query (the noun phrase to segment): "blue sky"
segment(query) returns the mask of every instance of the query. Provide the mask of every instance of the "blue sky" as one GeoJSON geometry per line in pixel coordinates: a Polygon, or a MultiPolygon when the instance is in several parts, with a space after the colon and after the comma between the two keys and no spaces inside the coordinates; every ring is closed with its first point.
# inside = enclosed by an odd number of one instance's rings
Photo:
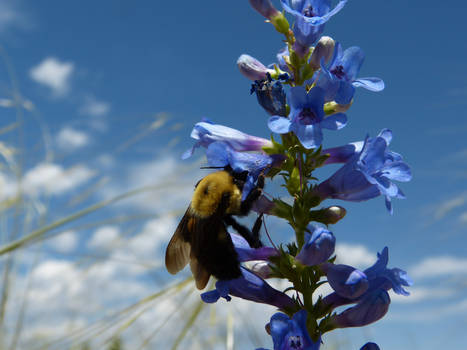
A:
{"type": "MultiPolygon", "coordinates": [[[[248,53],[266,64],[273,63],[283,39],[244,1],[143,1],[135,2],[114,0],[69,2],[54,0],[44,2],[0,0],[0,110],[3,129],[24,118],[20,128],[0,134],[0,142],[19,160],[24,160],[24,191],[28,194],[31,215],[38,215],[25,234],[38,225],[45,206],[44,221],[50,222],[88,205],[142,185],[168,186],[168,190],[157,190],[91,215],[47,243],[39,260],[25,260],[28,268],[42,280],[68,272],[82,274],[82,256],[104,249],[105,257],[113,257],[114,265],[93,260],[95,275],[81,281],[74,297],[87,303],[79,288],[104,277],[117,284],[134,286],[126,297],[114,292],[119,286],[108,287],[115,299],[104,300],[95,289],[99,307],[116,308],[146,295],[168,280],[162,271],[156,281],[148,266],[156,266],[176,223],[177,215],[188,203],[193,184],[202,176],[197,161],[183,163],[178,156],[193,143],[188,136],[193,124],[205,117],[255,135],[269,137],[265,113],[249,93],[250,82],[239,73],[235,64],[239,54],[248,53]],[[99,228],[85,225],[126,215],[153,215],[135,221],[106,224],[99,228]],[[127,267],[124,273],[118,274],[117,259],[143,261],[147,270],[137,272],[127,267]],[[15,89],[19,89],[25,108],[20,113],[11,105],[15,89]],[[116,248],[108,242],[125,241],[116,248]]],[[[379,94],[359,89],[348,115],[349,123],[341,132],[325,132],[324,147],[336,146],[376,134],[383,128],[390,128],[395,135],[390,148],[402,154],[412,169],[413,181],[400,185],[408,199],[394,201],[394,216],[387,215],[382,198],[359,204],[337,203],[348,208],[348,216],[333,228],[345,262],[367,265],[386,244],[390,249],[390,266],[409,270],[415,281],[412,296],[404,300],[395,299],[387,316],[373,326],[338,333],[344,349],[356,349],[369,339],[378,342],[383,350],[464,348],[467,307],[467,153],[466,132],[467,84],[465,70],[467,47],[461,36],[467,31],[465,2],[457,1],[362,1],[352,1],[326,25],[325,33],[347,46],[359,45],[367,55],[359,76],[381,76],[387,88],[379,94]]],[[[32,292],[39,300],[32,309],[27,323],[34,330],[34,312],[44,312],[39,306],[54,300],[54,296],[32,292]]],[[[12,175],[2,167],[3,201],[14,195],[12,175]]],[[[68,317],[68,313],[50,312],[50,328],[68,317]]],[[[290,234],[284,224],[273,236],[287,241],[290,234]]],[[[24,287],[25,271],[19,267],[17,289],[24,287]]],[[[77,324],[84,324],[97,315],[90,313],[78,318],[77,324]]],[[[331,170],[324,169],[316,174],[323,180],[331,170]]],[[[236,324],[236,336],[242,338],[241,325],[236,324]]]]}

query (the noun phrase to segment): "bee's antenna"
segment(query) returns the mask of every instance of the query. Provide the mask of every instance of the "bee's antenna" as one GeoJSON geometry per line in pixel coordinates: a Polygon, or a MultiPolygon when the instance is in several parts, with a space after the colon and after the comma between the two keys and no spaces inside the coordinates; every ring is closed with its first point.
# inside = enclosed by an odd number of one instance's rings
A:
{"type": "Polygon", "coordinates": [[[216,167],[212,166],[207,166],[203,167],[200,167],[200,169],[222,169],[220,168],[224,169],[226,167],[220,166],[216,167]]]}

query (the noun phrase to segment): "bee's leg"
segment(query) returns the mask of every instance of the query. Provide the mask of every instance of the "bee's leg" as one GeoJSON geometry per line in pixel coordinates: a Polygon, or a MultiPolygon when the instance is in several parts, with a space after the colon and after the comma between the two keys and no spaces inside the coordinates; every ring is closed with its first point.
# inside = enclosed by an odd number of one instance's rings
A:
{"type": "Polygon", "coordinates": [[[243,200],[240,206],[240,211],[239,215],[243,215],[242,216],[246,215],[250,212],[253,205],[256,200],[261,196],[263,188],[264,188],[265,180],[264,175],[260,175],[257,180],[257,184],[250,192],[244,201],[243,200]]]}
{"type": "Polygon", "coordinates": [[[263,245],[259,237],[259,232],[261,227],[262,221],[262,215],[259,216],[255,222],[252,232],[246,227],[237,222],[232,216],[228,215],[224,217],[224,222],[228,225],[233,227],[248,243],[252,248],[258,248],[263,246],[263,245]]]}

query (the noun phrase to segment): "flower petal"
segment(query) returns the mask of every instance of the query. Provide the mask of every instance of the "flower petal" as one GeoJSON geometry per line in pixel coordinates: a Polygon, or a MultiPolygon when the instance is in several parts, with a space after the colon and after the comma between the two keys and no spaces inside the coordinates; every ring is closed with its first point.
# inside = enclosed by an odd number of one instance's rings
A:
{"type": "Polygon", "coordinates": [[[304,147],[308,149],[315,148],[321,145],[323,137],[321,128],[319,124],[311,125],[300,125],[294,128],[294,132],[304,147]]]}
{"type": "Polygon", "coordinates": [[[346,73],[347,78],[351,81],[355,80],[359,72],[364,60],[365,56],[363,51],[360,47],[354,46],[346,49],[343,54],[342,59],[342,63],[344,70],[346,73]]]}
{"type": "Polygon", "coordinates": [[[272,132],[279,134],[283,134],[289,132],[290,130],[291,121],[287,118],[279,116],[274,116],[269,118],[268,122],[268,126],[272,132]]]}
{"type": "Polygon", "coordinates": [[[347,119],[346,114],[342,113],[337,113],[327,117],[320,123],[322,128],[324,128],[332,130],[339,130],[346,126],[347,122],[347,119]]]}
{"type": "Polygon", "coordinates": [[[382,79],[374,77],[368,77],[366,78],[360,78],[353,81],[352,84],[355,87],[362,87],[368,90],[376,92],[382,91],[385,87],[384,81],[382,79]]]}

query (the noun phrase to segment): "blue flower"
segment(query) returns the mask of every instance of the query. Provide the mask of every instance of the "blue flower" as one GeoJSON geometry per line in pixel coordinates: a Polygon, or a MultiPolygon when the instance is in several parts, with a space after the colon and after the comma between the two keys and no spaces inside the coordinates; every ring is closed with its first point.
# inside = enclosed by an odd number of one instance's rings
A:
{"type": "Polygon", "coordinates": [[[369,284],[368,279],[365,273],[351,266],[340,264],[325,263],[320,266],[324,273],[326,274],[328,282],[334,291],[340,296],[349,299],[356,299],[364,294],[368,290],[369,284]]]}
{"type": "Polygon", "coordinates": [[[324,25],[331,17],[339,12],[344,6],[347,0],[340,1],[335,8],[331,11],[331,0],[280,0],[284,9],[295,17],[295,22],[293,30],[296,41],[298,51],[305,51],[320,37],[324,29],[324,25]]]}
{"type": "Polygon", "coordinates": [[[369,342],[365,344],[360,350],[380,350],[380,349],[377,344],[376,344],[372,342],[369,342]]]}
{"type": "Polygon", "coordinates": [[[387,269],[388,259],[388,248],[386,247],[381,251],[383,252],[377,254],[377,260],[375,264],[363,271],[368,281],[368,290],[362,295],[357,298],[347,296],[337,293],[332,293],[323,298],[323,303],[333,309],[340,306],[354,303],[364,298],[375,291],[380,289],[388,291],[391,289],[397,294],[408,296],[410,293],[402,287],[405,286],[410,286],[414,283],[412,281],[405,271],[398,268],[387,269]]]}
{"type": "Polygon", "coordinates": [[[192,156],[196,148],[201,146],[207,148],[212,142],[221,141],[227,144],[235,150],[240,152],[247,151],[261,151],[263,147],[271,147],[272,143],[270,140],[250,135],[229,127],[213,123],[207,119],[203,119],[200,123],[196,123],[191,133],[191,137],[197,141],[192,148],[184,152],[181,159],[186,159],[192,156]]]}
{"type": "Polygon", "coordinates": [[[252,85],[250,92],[252,95],[253,91],[256,94],[258,103],[262,106],[265,111],[271,115],[286,116],[286,95],[283,88],[282,83],[278,80],[273,80],[268,73],[266,79],[262,80],[256,80],[252,85]]]}
{"type": "Polygon", "coordinates": [[[413,282],[405,271],[398,268],[387,269],[388,259],[388,247],[384,247],[381,253],[377,253],[377,262],[373,266],[363,271],[367,276],[370,283],[370,289],[374,289],[381,288],[386,290],[393,289],[395,293],[406,296],[410,295],[410,293],[402,287],[404,286],[411,286],[413,282]]]}
{"type": "Polygon", "coordinates": [[[334,49],[334,54],[332,59],[327,68],[323,61],[321,65],[321,70],[316,73],[317,81],[317,86],[322,87],[325,91],[325,102],[334,100],[339,104],[345,105],[351,102],[356,87],[362,87],[371,91],[380,91],[384,89],[384,83],[380,78],[370,77],[356,79],[364,59],[364,52],[358,47],[351,47],[343,51],[341,45],[337,43],[334,49]]]}
{"type": "Polygon", "coordinates": [[[321,343],[321,338],[317,342],[313,342],[309,335],[306,327],[307,311],[302,309],[293,315],[292,320],[286,315],[282,313],[277,313],[272,316],[269,325],[270,333],[273,339],[274,350],[319,350],[321,343]]]}
{"type": "Polygon", "coordinates": [[[346,114],[340,113],[325,117],[323,108],[324,104],[324,90],[318,87],[312,88],[308,93],[303,86],[297,86],[292,88],[289,97],[289,103],[291,110],[289,115],[291,119],[278,116],[274,116],[269,119],[268,124],[269,128],[275,133],[282,134],[290,132],[294,132],[304,147],[308,149],[318,147],[322,142],[322,128],[337,130],[343,128],[347,122],[346,114]]]}
{"type": "Polygon", "coordinates": [[[341,0],[332,11],[330,10],[331,6],[331,0],[281,0],[281,3],[285,11],[286,11],[295,16],[296,19],[301,18],[306,22],[316,26],[323,24],[328,21],[331,17],[339,12],[343,8],[347,1],[348,0],[341,0]]]}
{"type": "Polygon", "coordinates": [[[234,233],[230,233],[231,238],[238,256],[240,262],[243,262],[257,260],[268,260],[269,257],[278,255],[279,253],[275,248],[269,247],[251,248],[247,241],[240,235],[234,233]]]}
{"type": "Polygon", "coordinates": [[[206,155],[209,166],[221,168],[228,166],[230,166],[234,172],[248,172],[247,179],[243,187],[242,198],[245,199],[248,194],[254,187],[260,174],[266,174],[269,168],[283,161],[284,157],[281,155],[268,155],[260,153],[254,153],[238,152],[226,143],[222,142],[212,142],[207,148],[206,155]]]}
{"type": "Polygon", "coordinates": [[[265,281],[244,267],[241,267],[242,276],[236,279],[230,280],[220,280],[216,282],[216,289],[206,292],[201,294],[201,299],[207,303],[215,303],[218,299],[222,297],[229,301],[231,300],[231,296],[234,296],[255,302],[267,304],[275,306],[280,309],[287,309],[295,306],[294,300],[285,294],[273,288],[265,281]]]}
{"type": "Polygon", "coordinates": [[[320,227],[312,227],[313,231],[312,234],[306,233],[305,238],[305,243],[296,258],[299,261],[303,264],[311,266],[317,265],[327,261],[334,252],[335,246],[335,238],[332,232],[324,228],[320,227]]]}
{"type": "Polygon", "coordinates": [[[402,192],[391,180],[406,182],[411,180],[411,172],[409,166],[402,161],[402,157],[398,154],[387,149],[392,139],[392,131],[385,129],[375,138],[368,138],[366,139],[361,151],[350,157],[346,164],[339,169],[329,178],[317,186],[316,191],[323,199],[328,198],[333,198],[351,201],[364,201],[381,195],[385,196],[387,209],[392,214],[391,197],[402,198],[406,198],[402,192]]]}
{"type": "Polygon", "coordinates": [[[387,292],[382,289],[377,289],[369,293],[365,294],[365,296],[358,301],[356,305],[345,310],[342,313],[331,316],[331,321],[335,326],[336,328],[359,327],[373,323],[382,318],[388,311],[390,302],[390,298],[387,292]]]}

